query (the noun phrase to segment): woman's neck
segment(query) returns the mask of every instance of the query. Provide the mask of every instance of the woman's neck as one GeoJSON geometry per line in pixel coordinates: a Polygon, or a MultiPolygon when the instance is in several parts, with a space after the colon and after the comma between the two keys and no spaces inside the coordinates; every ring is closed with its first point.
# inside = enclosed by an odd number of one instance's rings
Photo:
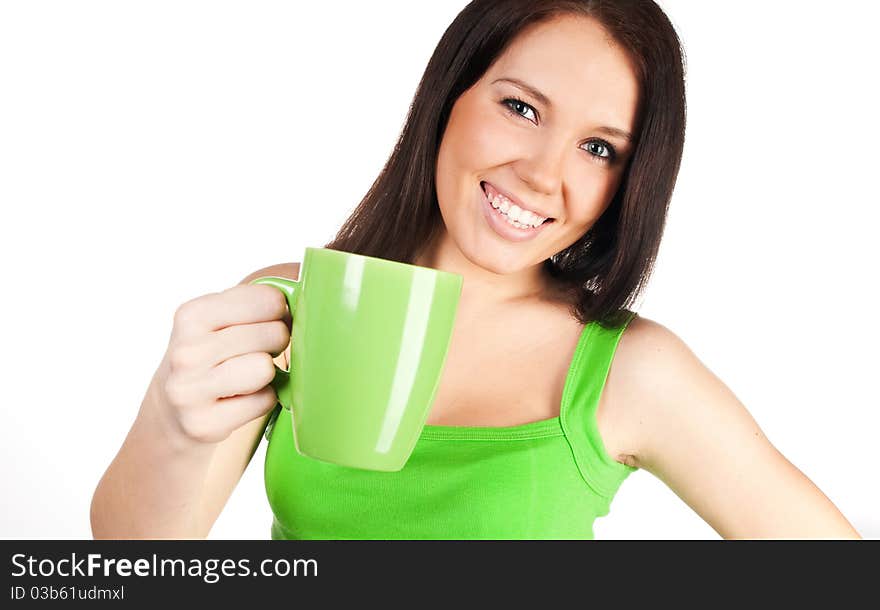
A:
{"type": "Polygon", "coordinates": [[[443,230],[432,239],[415,258],[414,264],[461,275],[464,279],[460,301],[460,307],[477,307],[481,308],[507,305],[546,302],[559,303],[566,300],[558,285],[546,272],[541,264],[510,274],[501,274],[495,273],[475,264],[465,257],[443,230]]]}

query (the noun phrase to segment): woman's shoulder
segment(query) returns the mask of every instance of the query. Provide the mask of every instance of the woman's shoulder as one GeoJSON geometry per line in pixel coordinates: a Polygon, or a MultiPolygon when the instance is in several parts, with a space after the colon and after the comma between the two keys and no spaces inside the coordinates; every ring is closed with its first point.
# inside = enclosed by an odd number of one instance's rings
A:
{"type": "Polygon", "coordinates": [[[645,415],[653,410],[657,399],[657,385],[653,380],[660,371],[669,369],[669,359],[676,357],[675,343],[681,341],[671,330],[656,321],[638,314],[631,319],[622,333],[616,346],[602,394],[598,416],[609,437],[608,442],[616,460],[636,467],[645,434],[643,422],[648,420],[645,415]]]}
{"type": "Polygon", "coordinates": [[[289,262],[271,265],[256,270],[249,274],[241,280],[240,284],[246,284],[258,278],[270,276],[281,277],[294,280],[298,279],[300,262],[289,262]]]}
{"type": "Polygon", "coordinates": [[[631,379],[643,379],[657,372],[659,365],[668,365],[675,359],[680,357],[687,346],[679,336],[666,326],[656,321],[638,314],[630,321],[620,337],[614,359],[621,363],[621,367],[626,369],[631,379]]]}
{"type": "Polygon", "coordinates": [[[695,388],[708,386],[710,381],[720,387],[720,382],[700,360],[683,339],[669,328],[654,320],[637,315],[631,321],[620,337],[606,384],[611,387],[610,394],[614,397],[613,406],[614,419],[622,444],[621,449],[638,467],[644,467],[638,457],[649,453],[659,435],[671,439],[676,433],[675,427],[688,419],[688,410],[694,403],[695,388]]]}

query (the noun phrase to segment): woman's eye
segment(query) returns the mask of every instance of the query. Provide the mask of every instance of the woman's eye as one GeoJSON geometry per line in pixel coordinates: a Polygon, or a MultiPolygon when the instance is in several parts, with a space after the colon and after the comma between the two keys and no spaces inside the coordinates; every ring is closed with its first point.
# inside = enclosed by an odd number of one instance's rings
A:
{"type": "Polygon", "coordinates": [[[588,150],[589,152],[603,161],[612,161],[615,157],[615,150],[607,143],[600,140],[594,140],[587,143],[588,150]],[[597,149],[600,151],[605,151],[605,154],[597,154],[597,149]]]}
{"type": "Polygon", "coordinates": [[[522,114],[523,111],[530,110],[534,114],[535,112],[533,108],[528,104],[521,100],[516,98],[506,98],[502,102],[508,109],[509,114],[532,120],[522,114]]]}

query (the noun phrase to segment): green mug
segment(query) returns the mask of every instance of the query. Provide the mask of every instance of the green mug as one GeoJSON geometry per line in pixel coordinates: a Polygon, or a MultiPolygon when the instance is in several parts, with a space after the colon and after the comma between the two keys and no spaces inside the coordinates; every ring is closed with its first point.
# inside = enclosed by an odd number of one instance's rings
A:
{"type": "Polygon", "coordinates": [[[302,455],[330,463],[369,470],[401,471],[417,443],[435,396],[450,343],[462,285],[462,276],[430,268],[324,248],[306,248],[297,281],[276,277],[261,277],[250,282],[274,286],[285,294],[292,319],[290,371],[277,368],[273,382],[281,407],[290,411],[296,450],[302,455]]]}

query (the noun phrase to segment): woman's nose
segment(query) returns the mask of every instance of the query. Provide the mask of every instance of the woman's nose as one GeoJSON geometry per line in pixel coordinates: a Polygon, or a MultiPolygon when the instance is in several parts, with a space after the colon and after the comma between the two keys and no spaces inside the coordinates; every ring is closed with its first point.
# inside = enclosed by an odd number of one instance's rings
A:
{"type": "Polygon", "coordinates": [[[516,172],[524,182],[528,184],[535,192],[547,195],[551,195],[559,190],[563,178],[565,150],[562,144],[548,142],[543,145],[535,148],[532,152],[520,160],[516,166],[516,172]]]}

